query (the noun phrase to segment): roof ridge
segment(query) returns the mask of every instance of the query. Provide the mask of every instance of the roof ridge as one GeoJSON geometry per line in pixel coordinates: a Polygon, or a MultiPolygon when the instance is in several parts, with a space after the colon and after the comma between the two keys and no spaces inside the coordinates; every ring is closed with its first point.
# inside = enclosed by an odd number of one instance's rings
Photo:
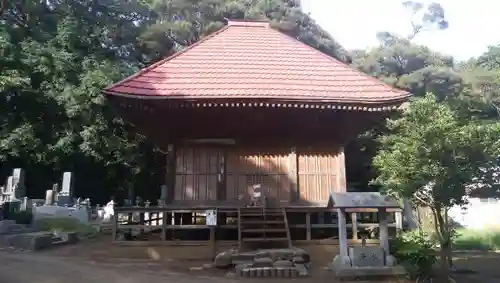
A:
{"type": "Polygon", "coordinates": [[[270,26],[270,22],[266,20],[233,20],[225,18],[227,22],[227,26],[231,26],[248,27],[260,27],[269,28],[270,26]]]}
{"type": "Polygon", "coordinates": [[[273,28],[270,29],[275,32],[281,36],[308,47],[311,50],[326,58],[331,61],[339,65],[355,72],[359,73],[359,75],[368,79],[377,84],[386,86],[396,92],[405,93],[411,96],[411,94],[406,91],[400,89],[390,85],[386,83],[355,68],[348,64],[343,62],[338,59],[323,52],[314,47],[307,44],[280,31],[273,28]]]}

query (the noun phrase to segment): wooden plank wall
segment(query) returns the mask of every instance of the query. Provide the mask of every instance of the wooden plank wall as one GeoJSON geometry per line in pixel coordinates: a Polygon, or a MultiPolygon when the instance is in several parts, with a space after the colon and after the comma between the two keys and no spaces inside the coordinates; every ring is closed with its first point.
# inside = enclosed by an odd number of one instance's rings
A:
{"type": "Polygon", "coordinates": [[[289,157],[290,151],[285,149],[268,150],[264,151],[245,148],[238,148],[228,153],[227,176],[227,200],[236,200],[250,194],[254,185],[260,184],[262,188],[266,190],[266,195],[271,201],[282,202],[290,202],[290,192],[291,184],[288,174],[290,170],[289,165],[289,157]]]}
{"type": "Polygon", "coordinates": [[[206,200],[216,200],[217,190],[217,176],[219,172],[219,163],[222,159],[223,153],[223,149],[204,147],[178,147],[176,155],[176,174],[174,200],[179,201],[198,201],[202,202],[206,200]]]}
{"type": "MultiPolygon", "coordinates": [[[[343,150],[338,151],[334,148],[314,152],[306,148],[294,150],[288,149],[261,150],[245,148],[229,147],[226,153],[226,191],[224,195],[226,201],[235,201],[248,195],[251,191],[253,185],[260,184],[262,188],[266,189],[268,198],[272,200],[283,204],[297,199],[314,204],[326,201],[330,190],[337,191],[344,191],[346,187],[345,180],[344,159],[343,150]]],[[[203,203],[205,201],[217,201],[217,179],[225,157],[223,148],[197,146],[185,147],[177,148],[176,161],[176,173],[174,201],[187,201],[203,203]]]]}
{"type": "Polygon", "coordinates": [[[333,147],[328,149],[316,150],[304,148],[298,150],[298,183],[300,200],[308,202],[312,204],[318,203],[322,203],[328,200],[329,191],[342,192],[346,191],[345,169],[344,150],[333,147]]]}

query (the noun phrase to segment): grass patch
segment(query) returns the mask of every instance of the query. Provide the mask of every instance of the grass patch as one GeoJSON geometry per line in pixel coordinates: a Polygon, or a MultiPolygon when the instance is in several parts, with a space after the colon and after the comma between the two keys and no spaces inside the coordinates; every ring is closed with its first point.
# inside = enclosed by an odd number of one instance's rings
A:
{"type": "Polygon", "coordinates": [[[88,225],[82,223],[76,219],[65,217],[67,218],[47,218],[36,220],[36,226],[43,231],[54,232],[77,232],[78,236],[86,238],[91,237],[97,234],[97,231],[92,226],[88,225]]]}
{"type": "Polygon", "coordinates": [[[485,251],[500,250],[500,228],[496,228],[488,229],[459,229],[457,232],[457,237],[452,245],[455,250],[483,250],[485,251]]]}

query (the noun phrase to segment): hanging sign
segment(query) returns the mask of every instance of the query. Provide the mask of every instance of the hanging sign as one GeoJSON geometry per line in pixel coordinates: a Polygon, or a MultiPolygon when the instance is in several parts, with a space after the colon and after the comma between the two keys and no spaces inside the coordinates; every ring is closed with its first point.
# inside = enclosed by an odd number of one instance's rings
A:
{"type": "Polygon", "coordinates": [[[216,210],[206,210],[206,225],[209,226],[217,226],[217,214],[216,210]]]}

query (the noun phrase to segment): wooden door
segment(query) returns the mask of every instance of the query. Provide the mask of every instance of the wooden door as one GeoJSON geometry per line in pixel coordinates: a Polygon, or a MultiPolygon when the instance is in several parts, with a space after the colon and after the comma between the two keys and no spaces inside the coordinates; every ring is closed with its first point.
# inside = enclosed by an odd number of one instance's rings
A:
{"type": "Polygon", "coordinates": [[[175,201],[186,201],[203,204],[205,202],[221,200],[225,200],[225,184],[226,150],[221,147],[195,146],[186,146],[177,148],[176,167],[175,201]]]}
{"type": "Polygon", "coordinates": [[[292,181],[289,177],[290,165],[290,151],[286,149],[280,149],[264,150],[248,148],[235,148],[228,153],[227,164],[227,199],[232,200],[237,200],[243,197],[247,197],[253,190],[253,185],[260,185],[269,201],[269,205],[289,203],[290,199],[292,186],[292,181]]]}

